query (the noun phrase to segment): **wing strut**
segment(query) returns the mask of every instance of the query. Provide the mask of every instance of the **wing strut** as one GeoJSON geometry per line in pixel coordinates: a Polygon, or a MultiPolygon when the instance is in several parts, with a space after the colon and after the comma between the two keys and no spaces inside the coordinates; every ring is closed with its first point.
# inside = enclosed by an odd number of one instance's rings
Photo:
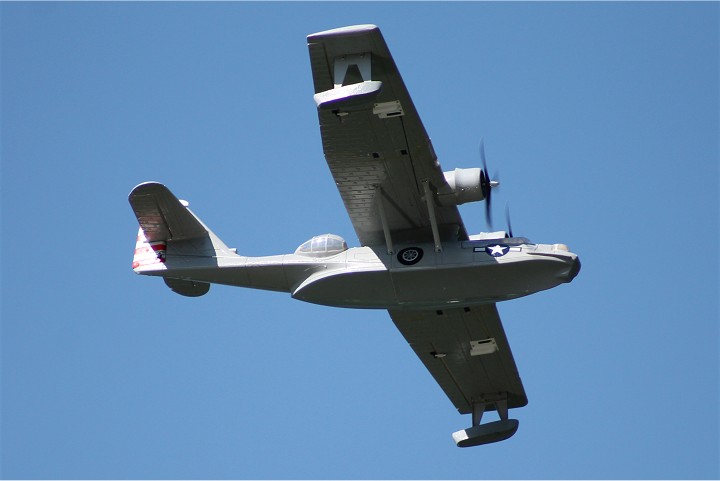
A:
{"type": "MultiPolygon", "coordinates": [[[[472,408],[472,426],[479,426],[488,403],[486,402],[474,402],[472,408]]],[[[497,411],[500,419],[504,421],[508,420],[508,405],[507,398],[503,397],[502,399],[496,399],[491,403],[497,411]]]]}
{"type": "Polygon", "coordinates": [[[480,425],[482,417],[484,413],[486,404],[484,403],[474,403],[472,409],[472,426],[476,426],[480,425]]]}
{"type": "Polygon", "coordinates": [[[430,188],[429,182],[428,178],[422,181],[422,182],[425,195],[425,199],[427,206],[430,221],[432,230],[433,238],[435,246],[435,252],[442,252],[442,247],[440,239],[439,234],[436,216],[435,214],[434,197],[430,188]]]}
{"type": "Polygon", "coordinates": [[[374,196],[379,200],[377,200],[378,210],[381,221],[388,255],[393,255],[394,251],[389,225],[388,223],[384,206],[384,194],[382,189],[380,185],[375,186],[378,195],[374,196]]]}

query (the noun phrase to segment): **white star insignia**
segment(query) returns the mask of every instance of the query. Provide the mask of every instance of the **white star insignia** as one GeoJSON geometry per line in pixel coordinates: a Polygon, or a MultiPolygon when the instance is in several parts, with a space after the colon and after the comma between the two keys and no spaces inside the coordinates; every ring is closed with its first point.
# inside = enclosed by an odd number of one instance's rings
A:
{"type": "Polygon", "coordinates": [[[488,247],[490,250],[489,254],[493,256],[504,256],[506,247],[501,245],[496,245],[494,246],[490,246],[488,247]]]}

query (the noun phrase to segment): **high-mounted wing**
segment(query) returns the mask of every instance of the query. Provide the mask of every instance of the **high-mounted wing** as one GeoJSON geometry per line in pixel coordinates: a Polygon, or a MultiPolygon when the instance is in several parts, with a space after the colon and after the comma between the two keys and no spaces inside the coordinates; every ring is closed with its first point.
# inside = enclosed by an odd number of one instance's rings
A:
{"type": "Polygon", "coordinates": [[[453,192],[443,174],[429,138],[378,27],[371,24],[330,30],[307,36],[324,153],[358,237],[362,245],[381,245],[386,241],[383,222],[394,242],[433,242],[430,208],[434,210],[439,240],[466,240],[467,233],[456,205],[428,205],[425,195],[428,188],[434,196],[453,192]]]}
{"type": "Polygon", "coordinates": [[[428,370],[461,414],[470,414],[480,405],[485,410],[500,410],[525,406],[528,401],[495,305],[489,304],[475,307],[438,310],[389,310],[395,324],[428,370]]]}
{"type": "MultiPolygon", "coordinates": [[[[437,250],[441,250],[441,242],[469,239],[456,205],[468,200],[456,198],[457,176],[453,178],[451,187],[441,169],[431,143],[380,31],[375,25],[362,25],[326,31],[307,36],[324,154],[361,244],[372,246],[386,244],[389,252],[393,251],[392,242],[413,243],[434,242],[437,250]]],[[[422,311],[410,310],[389,310],[393,321],[421,360],[461,414],[473,413],[473,426],[452,435],[459,446],[472,446],[506,439],[515,433],[518,421],[508,418],[508,409],[527,405],[527,399],[495,305],[489,304],[477,307],[422,311]],[[479,425],[484,410],[498,410],[501,421],[479,425]]],[[[471,200],[481,200],[486,193],[482,192],[471,200]]]]}

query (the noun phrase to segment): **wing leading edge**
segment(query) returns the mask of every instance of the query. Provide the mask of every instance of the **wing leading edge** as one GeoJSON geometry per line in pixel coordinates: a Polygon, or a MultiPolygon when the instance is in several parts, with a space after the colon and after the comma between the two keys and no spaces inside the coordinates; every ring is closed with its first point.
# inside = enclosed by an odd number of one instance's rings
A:
{"type": "MultiPolygon", "coordinates": [[[[383,221],[395,242],[427,242],[433,240],[429,208],[425,200],[426,183],[433,195],[452,191],[446,181],[428,136],[381,33],[375,25],[363,25],[326,31],[307,36],[323,147],[326,159],[358,237],[362,245],[382,245],[385,241],[383,221]]],[[[433,208],[441,240],[466,240],[467,233],[457,207],[435,204],[433,208]]]]}
{"type": "Polygon", "coordinates": [[[478,405],[483,405],[484,410],[498,410],[499,404],[501,409],[514,408],[525,406],[528,401],[508,342],[495,305],[488,304],[475,307],[438,310],[390,310],[389,314],[397,327],[438,384],[461,414],[472,414],[478,405]]]}

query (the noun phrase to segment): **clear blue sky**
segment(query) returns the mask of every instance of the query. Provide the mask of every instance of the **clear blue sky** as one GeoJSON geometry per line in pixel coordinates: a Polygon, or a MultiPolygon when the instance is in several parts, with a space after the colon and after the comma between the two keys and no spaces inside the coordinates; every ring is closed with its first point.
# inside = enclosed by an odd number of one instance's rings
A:
{"type": "MultiPolygon", "coordinates": [[[[719,3],[83,3],[0,3],[2,150],[2,478],[719,478],[718,181],[719,3]],[[163,181],[230,245],[247,255],[286,253],[317,233],[333,232],[358,243],[322,155],[305,36],[324,29],[362,23],[380,25],[445,169],[477,166],[479,139],[484,138],[491,170],[499,169],[503,184],[497,199],[496,219],[510,201],[515,233],[545,243],[564,242],[582,257],[583,269],[573,284],[498,306],[531,403],[511,413],[521,421],[518,433],[505,443],[464,450],[455,447],[449,433],[470,425],[467,416],[459,416],[383,311],[352,311],[304,304],[281,294],[215,286],[207,296],[192,300],[172,294],[160,280],[135,276],[130,267],[137,228],[126,194],[145,180],[163,181]]],[[[470,231],[485,229],[481,203],[461,210],[470,231]]]]}

